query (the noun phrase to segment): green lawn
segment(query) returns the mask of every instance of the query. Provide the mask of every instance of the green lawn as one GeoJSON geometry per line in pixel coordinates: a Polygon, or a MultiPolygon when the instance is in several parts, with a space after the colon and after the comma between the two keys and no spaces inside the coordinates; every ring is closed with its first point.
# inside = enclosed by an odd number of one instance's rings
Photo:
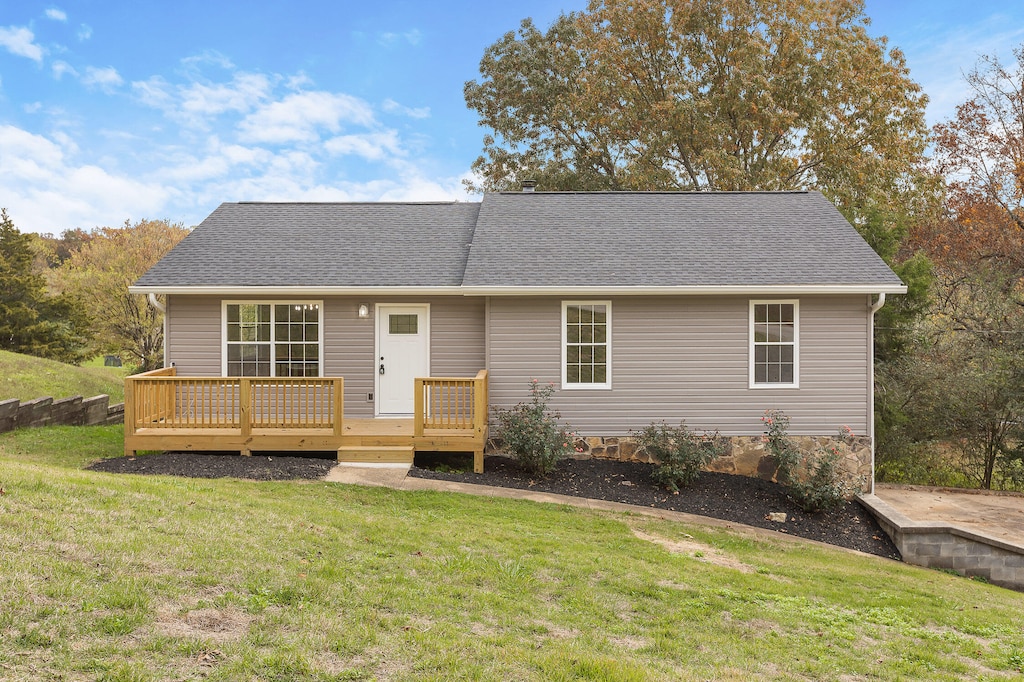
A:
{"type": "Polygon", "coordinates": [[[79,470],[88,459],[120,454],[119,427],[33,429],[0,438],[0,680],[147,680],[151,679],[270,680],[455,679],[514,680],[901,680],[1018,679],[1024,660],[1024,595],[941,573],[847,552],[634,516],[498,499],[311,483],[263,483],[107,475],[79,470]]]}
{"type": "Polygon", "coordinates": [[[81,367],[21,354],[0,350],[0,401],[15,398],[25,401],[48,396],[58,399],[79,395],[87,397],[103,394],[111,395],[111,403],[122,402],[124,397],[123,379],[127,374],[127,368],[104,367],[101,360],[88,363],[81,367]]]}

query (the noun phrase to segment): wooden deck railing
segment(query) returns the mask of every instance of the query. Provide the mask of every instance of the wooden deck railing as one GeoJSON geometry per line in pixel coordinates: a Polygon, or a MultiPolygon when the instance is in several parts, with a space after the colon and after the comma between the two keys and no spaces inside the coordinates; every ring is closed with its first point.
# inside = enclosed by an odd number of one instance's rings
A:
{"type": "Polygon", "coordinates": [[[415,379],[414,434],[421,437],[426,429],[445,430],[472,431],[485,435],[488,419],[488,370],[482,370],[473,378],[441,377],[419,378],[415,379]]]}
{"type": "Polygon", "coordinates": [[[131,376],[125,380],[125,427],[133,432],[140,428],[169,429],[241,429],[245,435],[254,428],[322,429],[328,428],[340,433],[343,415],[343,378],[192,377],[178,377],[173,367],[131,376]]]}

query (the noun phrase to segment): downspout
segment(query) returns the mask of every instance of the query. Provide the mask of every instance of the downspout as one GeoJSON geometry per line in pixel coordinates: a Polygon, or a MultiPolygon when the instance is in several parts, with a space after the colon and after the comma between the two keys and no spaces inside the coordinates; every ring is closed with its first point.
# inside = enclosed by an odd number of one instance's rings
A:
{"type": "Polygon", "coordinates": [[[159,302],[157,299],[155,294],[151,292],[148,295],[147,299],[150,305],[157,311],[163,315],[163,366],[168,367],[167,356],[167,326],[166,305],[159,302]]]}
{"type": "Polygon", "coordinates": [[[869,432],[871,447],[871,470],[870,493],[874,495],[875,463],[875,397],[874,374],[874,315],[885,305],[886,293],[880,293],[876,302],[869,307],[870,313],[869,320],[870,330],[869,385],[869,432]]]}

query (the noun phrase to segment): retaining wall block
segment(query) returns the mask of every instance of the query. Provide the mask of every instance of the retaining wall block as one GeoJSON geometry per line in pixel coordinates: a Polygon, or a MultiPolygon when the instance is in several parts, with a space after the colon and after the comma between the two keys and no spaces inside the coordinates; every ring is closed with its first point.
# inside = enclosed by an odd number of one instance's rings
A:
{"type": "Polygon", "coordinates": [[[94,397],[84,399],[83,404],[84,412],[83,423],[87,425],[104,424],[108,414],[109,396],[105,395],[99,395],[94,397]]]}
{"type": "Polygon", "coordinates": [[[53,397],[43,397],[23,403],[19,406],[18,413],[16,420],[16,427],[19,428],[44,426],[50,422],[50,408],[53,402],[53,397]]]}
{"type": "Polygon", "coordinates": [[[84,421],[83,397],[79,395],[54,401],[51,406],[50,417],[50,425],[82,425],[84,421]]]}
{"type": "Polygon", "coordinates": [[[0,434],[12,430],[16,427],[16,422],[20,401],[19,399],[11,399],[0,401],[0,434]]]}
{"type": "Polygon", "coordinates": [[[114,405],[109,406],[105,420],[102,423],[106,425],[124,424],[124,416],[125,412],[124,403],[119,403],[114,405]]]}

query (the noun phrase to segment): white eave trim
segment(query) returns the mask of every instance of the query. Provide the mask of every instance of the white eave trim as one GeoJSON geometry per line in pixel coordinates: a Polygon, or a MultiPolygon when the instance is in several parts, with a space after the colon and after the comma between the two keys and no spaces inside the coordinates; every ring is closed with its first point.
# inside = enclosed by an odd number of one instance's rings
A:
{"type": "Polygon", "coordinates": [[[597,297],[643,295],[739,295],[750,296],[803,295],[906,294],[906,285],[857,284],[853,285],[780,285],[758,286],[743,285],[689,286],[461,286],[435,287],[381,287],[233,286],[131,286],[129,292],[135,294],[175,294],[233,296],[340,296],[347,295],[370,296],[416,296],[439,295],[488,296],[550,296],[597,297]]]}
{"type": "Polygon", "coordinates": [[[592,286],[576,287],[568,286],[548,287],[540,286],[536,287],[474,286],[462,287],[462,292],[468,296],[527,296],[570,295],[574,296],[683,295],[753,295],[762,296],[828,294],[904,294],[907,290],[906,285],[880,285],[859,284],[855,285],[779,285],[757,286],[742,285],[690,286],[592,286]]]}
{"type": "Polygon", "coordinates": [[[135,294],[176,294],[234,296],[288,296],[373,295],[383,296],[388,295],[410,296],[435,295],[463,295],[463,288],[459,286],[437,287],[399,287],[291,286],[130,286],[129,292],[135,294]]]}

